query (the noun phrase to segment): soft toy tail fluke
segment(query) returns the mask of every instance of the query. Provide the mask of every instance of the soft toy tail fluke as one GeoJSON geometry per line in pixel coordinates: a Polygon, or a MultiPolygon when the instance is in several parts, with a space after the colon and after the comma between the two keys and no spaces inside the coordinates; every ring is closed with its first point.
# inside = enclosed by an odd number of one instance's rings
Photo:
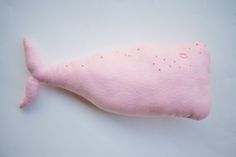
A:
{"type": "Polygon", "coordinates": [[[28,78],[25,91],[25,95],[20,104],[20,108],[22,108],[26,106],[28,104],[32,102],[37,95],[37,94],[39,87],[39,83],[40,79],[42,82],[42,78],[39,77],[42,76],[42,73],[44,69],[42,65],[41,59],[39,57],[37,53],[35,48],[31,45],[27,38],[24,38],[23,41],[25,55],[26,63],[28,69],[31,74],[32,75],[28,78]]]}
{"type": "Polygon", "coordinates": [[[198,42],[177,48],[154,49],[142,48],[138,48],[127,51],[117,51],[109,53],[102,53],[86,58],[61,64],[54,65],[47,67],[43,66],[37,51],[26,38],[23,40],[27,67],[31,74],[28,79],[25,92],[25,96],[20,105],[21,109],[32,102],[37,95],[39,84],[42,83],[66,89],[86,98],[98,107],[106,111],[118,114],[132,116],[151,116],[166,115],[190,118],[197,120],[203,119],[209,114],[211,103],[210,74],[210,59],[208,50],[204,44],[198,42]]]}

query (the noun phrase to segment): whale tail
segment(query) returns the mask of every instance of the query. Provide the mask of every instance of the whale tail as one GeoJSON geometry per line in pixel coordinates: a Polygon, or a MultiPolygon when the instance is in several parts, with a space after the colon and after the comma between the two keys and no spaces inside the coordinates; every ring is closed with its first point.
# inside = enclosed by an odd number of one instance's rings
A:
{"type": "Polygon", "coordinates": [[[37,51],[32,45],[27,38],[24,38],[23,41],[25,56],[26,64],[28,69],[31,74],[32,75],[28,78],[25,89],[25,94],[20,104],[20,108],[23,108],[33,101],[36,97],[38,92],[39,86],[40,81],[42,81],[44,68],[43,67],[41,60],[37,53],[37,51]]]}

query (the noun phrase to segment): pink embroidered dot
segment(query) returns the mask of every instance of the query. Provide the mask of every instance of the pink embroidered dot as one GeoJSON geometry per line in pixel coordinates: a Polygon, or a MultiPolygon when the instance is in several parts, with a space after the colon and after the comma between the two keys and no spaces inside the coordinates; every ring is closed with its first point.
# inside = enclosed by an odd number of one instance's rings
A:
{"type": "Polygon", "coordinates": [[[179,56],[184,59],[188,58],[188,55],[185,53],[179,53],[179,56]]]}

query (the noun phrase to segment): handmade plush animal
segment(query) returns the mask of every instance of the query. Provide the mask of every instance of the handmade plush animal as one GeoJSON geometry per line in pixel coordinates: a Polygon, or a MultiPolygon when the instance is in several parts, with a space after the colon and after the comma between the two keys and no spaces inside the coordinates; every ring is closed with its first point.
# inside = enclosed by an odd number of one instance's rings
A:
{"type": "Polygon", "coordinates": [[[167,115],[191,118],[197,120],[205,118],[209,114],[211,103],[210,76],[210,63],[209,52],[204,44],[197,42],[180,48],[154,49],[137,48],[129,51],[121,52],[101,53],[87,58],[83,58],[77,61],[73,61],[48,67],[44,66],[41,61],[36,50],[26,37],[23,41],[27,67],[31,74],[26,85],[25,96],[19,106],[22,108],[31,103],[36,96],[38,91],[39,83],[43,83],[54,86],[60,87],[73,92],[85,98],[103,110],[117,114],[135,116],[148,116],[167,115]]]}

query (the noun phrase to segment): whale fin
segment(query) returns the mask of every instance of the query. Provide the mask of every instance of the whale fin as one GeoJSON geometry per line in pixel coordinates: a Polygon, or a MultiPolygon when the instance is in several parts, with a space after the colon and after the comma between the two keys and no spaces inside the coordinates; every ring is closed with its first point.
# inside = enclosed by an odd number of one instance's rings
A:
{"type": "Polygon", "coordinates": [[[39,87],[39,83],[42,79],[43,77],[43,73],[44,69],[40,58],[37,53],[37,50],[35,49],[27,38],[24,38],[23,41],[25,56],[26,64],[28,69],[31,74],[27,81],[25,91],[25,95],[20,104],[20,108],[22,108],[26,106],[36,98],[38,91],[39,87]]]}
{"type": "Polygon", "coordinates": [[[25,55],[26,63],[28,69],[32,76],[33,75],[36,79],[40,80],[42,76],[43,68],[42,62],[40,57],[38,55],[37,51],[33,46],[30,41],[26,38],[24,38],[23,41],[25,55]]]}
{"type": "Polygon", "coordinates": [[[38,92],[39,86],[39,81],[32,76],[30,76],[27,81],[26,87],[25,90],[25,95],[20,104],[20,108],[23,108],[33,101],[36,97],[38,92]]]}

